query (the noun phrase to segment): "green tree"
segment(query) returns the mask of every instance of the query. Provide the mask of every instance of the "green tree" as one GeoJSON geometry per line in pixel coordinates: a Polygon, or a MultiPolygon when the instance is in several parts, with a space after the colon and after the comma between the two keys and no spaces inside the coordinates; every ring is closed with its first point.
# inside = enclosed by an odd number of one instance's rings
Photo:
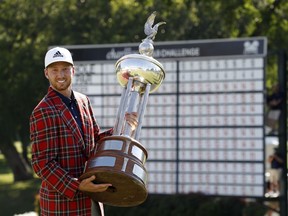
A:
{"type": "Polygon", "coordinates": [[[18,4],[18,1],[5,1],[0,4],[0,9],[1,13],[0,18],[1,28],[0,41],[1,56],[0,67],[1,71],[0,76],[1,93],[0,98],[0,116],[1,128],[0,133],[1,139],[0,144],[0,148],[13,172],[15,181],[19,180],[28,179],[33,177],[30,166],[25,161],[17,152],[13,144],[17,140],[21,140],[23,144],[27,146],[29,142],[29,116],[31,111],[39,98],[37,98],[37,93],[41,87],[41,79],[39,71],[40,58],[39,53],[46,48],[39,48],[41,42],[38,37],[37,22],[35,22],[39,13],[36,8],[31,8],[26,4],[18,4]]]}

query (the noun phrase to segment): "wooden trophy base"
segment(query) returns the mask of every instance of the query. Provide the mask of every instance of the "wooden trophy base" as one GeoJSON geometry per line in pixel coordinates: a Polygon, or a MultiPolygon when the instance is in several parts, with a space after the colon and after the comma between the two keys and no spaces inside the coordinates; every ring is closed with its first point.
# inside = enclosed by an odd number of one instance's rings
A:
{"type": "Polygon", "coordinates": [[[143,146],[138,141],[126,136],[109,136],[111,137],[106,137],[98,142],[99,145],[97,149],[97,153],[88,160],[83,175],[81,175],[80,180],[87,178],[93,175],[96,175],[95,183],[111,183],[112,185],[106,191],[97,193],[87,193],[88,196],[95,201],[98,201],[111,206],[128,207],[139,205],[146,200],[148,193],[146,189],[147,173],[144,164],[146,162],[147,152],[143,146]]]}

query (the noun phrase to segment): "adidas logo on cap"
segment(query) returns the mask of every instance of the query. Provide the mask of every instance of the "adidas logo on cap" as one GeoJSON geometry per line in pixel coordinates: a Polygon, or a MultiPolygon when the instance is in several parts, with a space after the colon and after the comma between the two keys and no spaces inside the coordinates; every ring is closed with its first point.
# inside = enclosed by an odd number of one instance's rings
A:
{"type": "Polygon", "coordinates": [[[63,57],[63,56],[60,51],[57,51],[53,56],[53,58],[59,57],[63,57]]]}

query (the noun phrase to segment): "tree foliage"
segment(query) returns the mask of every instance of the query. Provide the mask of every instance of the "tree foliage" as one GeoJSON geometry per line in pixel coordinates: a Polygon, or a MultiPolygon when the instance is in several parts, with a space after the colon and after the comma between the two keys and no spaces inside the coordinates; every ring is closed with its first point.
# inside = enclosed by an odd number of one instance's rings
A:
{"type": "MultiPolygon", "coordinates": [[[[143,27],[147,17],[154,11],[158,11],[157,20],[168,22],[157,35],[156,41],[194,40],[203,39],[240,37],[263,36],[268,37],[270,50],[279,50],[288,47],[288,2],[284,0],[163,0],[53,0],[46,1],[42,0],[28,0],[24,1],[14,0],[1,0],[0,5],[0,48],[1,52],[0,67],[0,122],[1,126],[0,135],[0,149],[11,148],[13,141],[20,139],[24,142],[29,142],[29,116],[32,110],[47,90],[47,82],[43,75],[43,59],[47,48],[52,45],[95,44],[133,42],[140,42],[144,37],[143,27]]],[[[270,77],[274,76],[275,68],[272,63],[272,71],[270,77]]]]}

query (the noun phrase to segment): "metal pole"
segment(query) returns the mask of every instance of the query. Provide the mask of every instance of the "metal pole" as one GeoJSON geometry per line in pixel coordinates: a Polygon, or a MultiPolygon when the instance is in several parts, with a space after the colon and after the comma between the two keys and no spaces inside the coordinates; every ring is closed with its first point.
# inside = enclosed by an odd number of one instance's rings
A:
{"type": "Polygon", "coordinates": [[[281,177],[280,194],[280,216],[287,216],[287,91],[287,77],[286,73],[287,63],[287,58],[286,54],[284,50],[278,52],[278,83],[280,87],[284,94],[284,99],[285,103],[282,104],[282,110],[281,115],[279,121],[279,150],[284,153],[283,154],[284,167],[283,168],[283,173],[281,177]]]}

